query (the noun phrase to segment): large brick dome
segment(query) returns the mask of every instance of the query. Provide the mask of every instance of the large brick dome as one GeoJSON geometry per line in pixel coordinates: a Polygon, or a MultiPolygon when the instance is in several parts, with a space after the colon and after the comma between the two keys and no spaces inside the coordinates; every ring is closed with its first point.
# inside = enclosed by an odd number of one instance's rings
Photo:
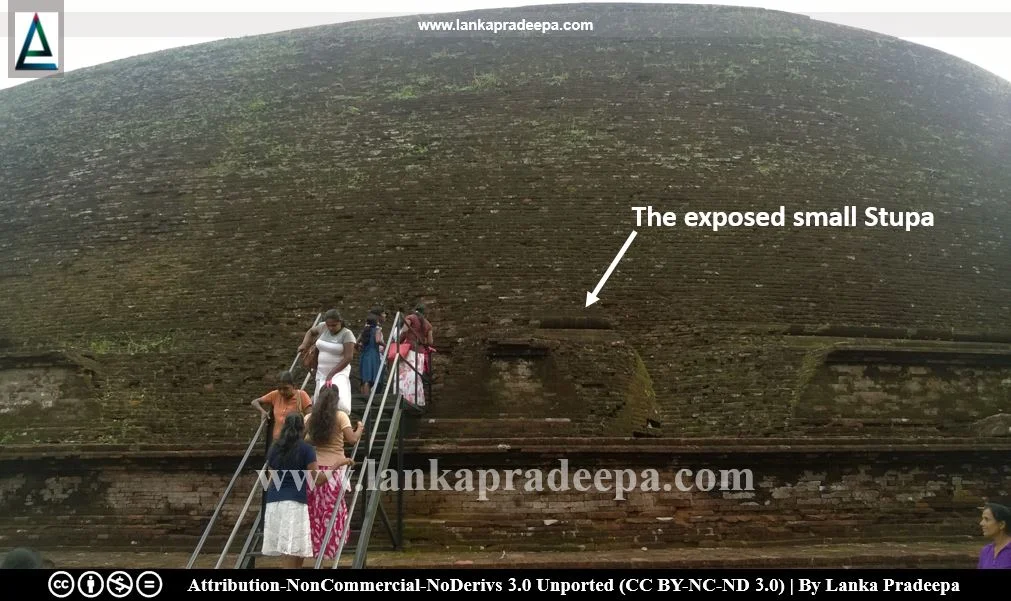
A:
{"type": "MultiPolygon", "coordinates": [[[[462,417],[580,407],[589,433],[621,415],[622,403],[639,403],[622,432],[640,434],[653,426],[678,435],[805,432],[803,424],[841,418],[968,423],[1008,405],[1004,362],[942,376],[911,371],[941,352],[933,340],[1001,342],[1011,316],[1011,209],[1011,84],[969,64],[923,46],[785,13],[741,8],[603,4],[479,11],[463,19],[594,21],[591,34],[420,34],[414,17],[335,25],[175,49],[82,70],[0,92],[0,337],[11,357],[38,357],[43,350],[100,377],[65,416],[100,415],[102,437],[180,440],[205,430],[215,436],[245,438],[254,419],[245,406],[290,359],[303,329],[318,311],[337,305],[355,325],[376,302],[395,308],[424,299],[437,329],[441,415],[462,417]],[[683,228],[634,228],[634,205],[672,211],[829,211],[857,205],[861,224],[851,228],[683,228]],[[537,378],[497,364],[490,340],[524,339],[554,358],[523,405],[488,405],[489,382],[537,378]],[[873,228],[862,226],[865,207],[932,213],[933,227],[873,228]],[[640,233],[602,291],[600,303],[584,309],[584,300],[633,228],[640,233]],[[827,367],[862,365],[869,353],[895,368],[894,380],[827,367]],[[915,392],[921,377],[939,377],[937,396],[915,392]],[[242,418],[200,417],[223,408],[242,418]],[[650,390],[637,401],[628,390],[641,384],[650,390]]],[[[42,417],[21,407],[23,428],[40,427],[42,417]]],[[[980,352],[944,347],[964,359],[980,352]]]]}

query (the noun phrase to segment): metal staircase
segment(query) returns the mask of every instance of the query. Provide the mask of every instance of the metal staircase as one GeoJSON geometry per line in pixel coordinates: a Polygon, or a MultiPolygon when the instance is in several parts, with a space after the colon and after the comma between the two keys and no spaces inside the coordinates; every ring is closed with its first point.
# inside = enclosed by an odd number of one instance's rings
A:
{"type": "MultiPolygon", "coordinates": [[[[398,354],[389,364],[384,351],[381,360],[378,385],[373,388],[369,396],[356,395],[352,396],[352,419],[359,417],[364,424],[363,434],[348,454],[356,464],[345,471],[340,493],[329,521],[326,535],[313,567],[318,569],[324,566],[323,552],[334,535],[343,538],[343,532],[337,532],[335,527],[341,500],[348,494],[346,528],[350,530],[347,540],[354,543],[353,568],[364,568],[376,518],[381,521],[394,549],[402,548],[403,532],[403,492],[385,493],[376,489],[378,483],[369,478],[377,478],[391,466],[398,474],[403,474],[403,399],[399,391],[397,375],[401,360],[398,354]],[[395,514],[392,519],[380,501],[383,494],[395,494],[395,514]]],[[[259,491],[260,497],[259,507],[251,524],[246,525],[244,541],[234,563],[234,569],[251,569],[260,555],[262,541],[266,494],[258,480],[252,487],[214,567],[220,570],[236,538],[243,529],[247,514],[259,491]]],[[[234,474],[224,491],[186,567],[192,569],[240,476],[248,468],[251,455],[262,433],[265,454],[273,427],[272,414],[262,420],[234,474]]],[[[385,339],[388,344],[396,344],[396,335],[403,324],[403,315],[398,312],[385,339]]],[[[337,568],[344,550],[344,544],[339,544],[332,567],[337,568]]],[[[310,380],[310,374],[306,374],[301,387],[304,391],[310,380]]],[[[300,355],[295,358],[290,369],[294,370],[300,359],[300,355]]],[[[323,314],[318,314],[313,325],[320,323],[323,314]]],[[[266,469],[265,460],[260,469],[266,469]]]]}

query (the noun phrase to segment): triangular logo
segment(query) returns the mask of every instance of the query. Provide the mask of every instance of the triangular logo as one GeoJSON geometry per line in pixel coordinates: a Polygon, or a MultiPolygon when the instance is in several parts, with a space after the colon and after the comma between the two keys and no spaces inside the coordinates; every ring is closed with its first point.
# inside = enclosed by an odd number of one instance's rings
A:
{"type": "Polygon", "coordinates": [[[25,57],[54,57],[50,48],[38,15],[36,12],[28,32],[14,70],[58,70],[56,63],[25,63],[25,57]],[[42,50],[29,50],[32,41],[37,32],[43,48],[42,50]]]}

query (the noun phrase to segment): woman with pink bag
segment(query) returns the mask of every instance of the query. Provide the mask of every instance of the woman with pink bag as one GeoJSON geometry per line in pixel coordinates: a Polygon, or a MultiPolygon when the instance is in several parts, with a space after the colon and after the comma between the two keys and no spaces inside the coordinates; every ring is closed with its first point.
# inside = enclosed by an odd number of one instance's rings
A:
{"type": "Polygon", "coordinates": [[[399,349],[401,356],[398,372],[398,382],[400,391],[411,408],[420,409],[426,407],[423,374],[427,372],[428,355],[433,346],[433,326],[424,316],[425,306],[419,303],[414,313],[406,317],[397,337],[398,344],[390,347],[399,349]]]}
{"type": "Polygon", "coordinates": [[[339,393],[339,409],[347,413],[351,413],[351,386],[350,382],[351,364],[354,354],[356,338],[352,331],[346,327],[339,311],[332,309],[325,312],[324,321],[309,329],[298,348],[299,353],[305,355],[314,346],[318,351],[315,378],[316,385],[313,400],[316,401],[321,390],[333,384],[337,386],[339,393]]]}

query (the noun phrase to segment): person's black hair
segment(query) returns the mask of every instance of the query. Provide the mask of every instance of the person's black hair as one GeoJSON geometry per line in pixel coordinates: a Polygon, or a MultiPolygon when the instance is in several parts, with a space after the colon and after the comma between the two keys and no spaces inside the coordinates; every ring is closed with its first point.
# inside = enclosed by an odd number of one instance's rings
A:
{"type": "Polygon", "coordinates": [[[371,344],[370,340],[374,338],[374,330],[379,327],[377,322],[377,318],[370,314],[366,322],[366,324],[358,338],[365,345],[371,344]]]}
{"type": "Polygon", "coordinates": [[[290,371],[286,370],[279,373],[278,378],[278,383],[283,386],[284,385],[288,385],[295,386],[295,380],[293,375],[290,371]]]}
{"type": "Polygon", "coordinates": [[[272,446],[270,452],[270,467],[277,468],[283,465],[288,465],[293,461],[300,442],[304,433],[304,420],[301,413],[290,413],[286,417],[277,441],[272,446]]]}
{"type": "Polygon", "coordinates": [[[329,444],[333,436],[336,423],[336,413],[339,396],[337,387],[324,387],[319,394],[312,413],[312,418],[308,427],[310,439],[313,445],[318,446],[329,444]]]}
{"type": "Polygon", "coordinates": [[[45,563],[40,554],[33,550],[21,547],[13,549],[6,554],[0,564],[0,569],[41,569],[45,567],[45,563]]]}
{"type": "Polygon", "coordinates": [[[330,309],[325,313],[324,317],[324,321],[333,320],[341,321],[343,324],[343,320],[340,313],[337,309],[330,309]]]}
{"type": "Polygon", "coordinates": [[[1005,526],[1005,533],[1011,535],[1011,508],[1001,504],[992,502],[984,504],[984,509],[989,509],[993,515],[996,522],[1004,522],[1005,526]]]}

